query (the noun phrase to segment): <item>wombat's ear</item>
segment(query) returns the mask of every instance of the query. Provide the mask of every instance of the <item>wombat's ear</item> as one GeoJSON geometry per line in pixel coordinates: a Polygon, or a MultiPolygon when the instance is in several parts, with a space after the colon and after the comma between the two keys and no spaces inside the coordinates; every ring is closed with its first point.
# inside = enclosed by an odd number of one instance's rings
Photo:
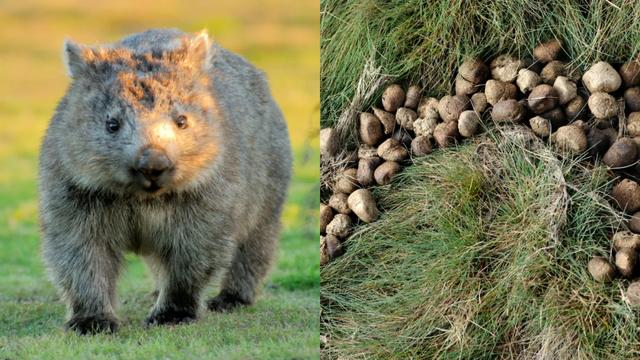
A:
{"type": "Polygon", "coordinates": [[[203,70],[208,70],[212,65],[212,58],[214,51],[211,47],[211,41],[208,34],[206,30],[202,30],[193,37],[189,42],[189,57],[194,64],[199,66],[203,70]]]}
{"type": "Polygon", "coordinates": [[[71,78],[76,78],[88,70],[88,66],[86,62],[83,57],[83,47],[80,45],[66,38],[64,42],[63,53],[63,57],[65,64],[68,73],[71,78]]]}

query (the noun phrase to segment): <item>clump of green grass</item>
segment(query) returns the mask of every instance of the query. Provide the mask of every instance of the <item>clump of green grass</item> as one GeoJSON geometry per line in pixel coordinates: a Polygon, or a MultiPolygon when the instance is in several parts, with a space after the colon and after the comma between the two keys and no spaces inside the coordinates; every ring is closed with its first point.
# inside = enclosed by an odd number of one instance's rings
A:
{"type": "Polygon", "coordinates": [[[510,52],[521,57],[530,56],[532,49],[541,41],[556,37],[561,39],[574,66],[582,67],[596,60],[623,62],[636,55],[640,48],[640,22],[636,21],[640,13],[640,2],[634,1],[503,0],[495,1],[467,0],[438,0],[434,1],[408,0],[381,1],[375,0],[321,0],[321,119],[323,127],[333,125],[344,108],[352,99],[360,73],[369,59],[382,68],[382,72],[412,83],[419,82],[428,95],[441,96],[450,90],[454,71],[465,57],[476,56],[486,59],[503,52],[510,52]]]}
{"type": "Polygon", "coordinates": [[[604,284],[596,283],[587,272],[586,265],[592,255],[607,255],[610,248],[609,236],[619,223],[617,216],[605,201],[610,179],[605,168],[589,166],[577,159],[559,159],[546,145],[511,132],[504,134],[495,130],[473,143],[437,152],[408,167],[393,183],[374,190],[385,215],[379,221],[362,227],[346,243],[347,253],[321,270],[322,333],[329,338],[323,352],[324,357],[419,358],[607,358],[632,358],[640,356],[636,313],[625,304],[622,297],[625,281],[604,284]]]}

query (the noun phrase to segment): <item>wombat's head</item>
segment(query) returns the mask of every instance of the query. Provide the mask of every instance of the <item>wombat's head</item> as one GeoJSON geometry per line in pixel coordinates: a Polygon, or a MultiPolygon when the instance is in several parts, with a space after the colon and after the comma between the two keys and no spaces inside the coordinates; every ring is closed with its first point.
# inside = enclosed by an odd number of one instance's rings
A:
{"type": "Polygon", "coordinates": [[[216,104],[211,94],[209,69],[211,65],[212,50],[206,32],[201,34],[177,39],[175,44],[161,44],[146,52],[118,46],[96,47],[83,46],[67,41],[64,51],[72,81],[67,97],[67,103],[60,114],[63,130],[61,145],[61,157],[76,180],[88,188],[144,194],[157,194],[169,191],[178,191],[196,185],[204,179],[211,170],[219,151],[219,139],[214,128],[218,116],[216,104]]]}

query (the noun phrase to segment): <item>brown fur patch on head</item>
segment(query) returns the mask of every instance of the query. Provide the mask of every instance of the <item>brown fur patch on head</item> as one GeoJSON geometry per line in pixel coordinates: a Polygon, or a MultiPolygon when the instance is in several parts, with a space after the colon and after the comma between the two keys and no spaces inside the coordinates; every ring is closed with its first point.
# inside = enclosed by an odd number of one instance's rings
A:
{"type": "Polygon", "coordinates": [[[155,76],[137,76],[133,71],[123,71],[116,74],[117,78],[120,96],[131,105],[136,106],[139,104],[149,110],[154,109],[157,94],[159,90],[168,86],[168,76],[166,75],[159,74],[155,76]]]}
{"type": "Polygon", "coordinates": [[[102,73],[106,72],[108,68],[116,72],[123,71],[146,72],[163,72],[175,70],[173,67],[178,66],[184,71],[194,73],[203,70],[204,62],[208,61],[207,54],[209,45],[207,41],[195,41],[186,37],[180,41],[180,46],[173,49],[154,50],[149,52],[139,53],[135,52],[128,48],[110,47],[89,47],[83,46],[78,49],[80,59],[97,73],[102,73]]]}

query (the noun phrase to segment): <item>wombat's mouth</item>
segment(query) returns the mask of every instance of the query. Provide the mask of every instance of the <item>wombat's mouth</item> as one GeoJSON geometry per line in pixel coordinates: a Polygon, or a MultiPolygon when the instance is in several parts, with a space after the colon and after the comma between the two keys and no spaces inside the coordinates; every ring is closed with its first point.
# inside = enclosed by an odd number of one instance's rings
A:
{"type": "Polygon", "coordinates": [[[156,183],[155,182],[151,182],[151,183],[149,186],[143,187],[143,190],[148,193],[155,193],[159,191],[162,187],[156,183]]]}

